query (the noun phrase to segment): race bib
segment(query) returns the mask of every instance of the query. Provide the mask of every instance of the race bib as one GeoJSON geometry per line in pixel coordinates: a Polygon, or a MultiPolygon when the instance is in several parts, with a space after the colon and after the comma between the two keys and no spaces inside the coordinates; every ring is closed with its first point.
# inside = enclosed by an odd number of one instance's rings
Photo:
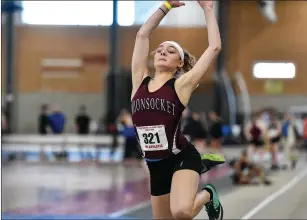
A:
{"type": "Polygon", "coordinates": [[[156,125],[154,126],[148,126],[136,127],[139,139],[140,145],[143,151],[154,151],[167,150],[168,148],[168,143],[164,125],[156,125]]]}

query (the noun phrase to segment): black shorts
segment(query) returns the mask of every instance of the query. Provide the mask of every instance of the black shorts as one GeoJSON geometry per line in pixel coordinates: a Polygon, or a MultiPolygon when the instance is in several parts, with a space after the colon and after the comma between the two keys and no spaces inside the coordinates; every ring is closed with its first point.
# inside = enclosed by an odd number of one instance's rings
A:
{"type": "Polygon", "coordinates": [[[275,137],[270,139],[270,143],[273,144],[278,143],[280,140],[280,136],[275,137]]]}
{"type": "Polygon", "coordinates": [[[259,147],[265,146],[264,145],[264,141],[260,139],[252,139],[250,142],[251,145],[253,145],[258,148],[259,147]]]}
{"type": "Polygon", "coordinates": [[[186,148],[179,153],[168,158],[164,159],[160,161],[152,162],[146,161],[149,169],[150,174],[151,196],[159,196],[164,195],[170,193],[172,181],[173,174],[177,171],[186,169],[196,171],[200,176],[202,168],[202,163],[200,154],[192,144],[189,144],[186,148]]]}

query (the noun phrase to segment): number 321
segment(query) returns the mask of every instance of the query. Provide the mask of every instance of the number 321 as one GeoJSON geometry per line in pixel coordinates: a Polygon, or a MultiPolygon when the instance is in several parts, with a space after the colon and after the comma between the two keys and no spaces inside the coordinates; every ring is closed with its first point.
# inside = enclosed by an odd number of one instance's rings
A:
{"type": "Polygon", "coordinates": [[[160,141],[158,133],[152,134],[154,133],[145,133],[142,135],[144,139],[144,143],[147,144],[153,144],[160,143],[160,141]],[[154,138],[155,136],[156,141],[155,143],[154,138]]]}

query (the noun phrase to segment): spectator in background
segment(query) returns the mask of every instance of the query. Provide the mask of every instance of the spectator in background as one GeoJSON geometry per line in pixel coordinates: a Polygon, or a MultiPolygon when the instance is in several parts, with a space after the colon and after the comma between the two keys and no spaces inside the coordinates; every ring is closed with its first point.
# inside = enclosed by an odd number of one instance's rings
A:
{"type": "Polygon", "coordinates": [[[255,152],[259,153],[260,149],[262,149],[264,145],[264,131],[261,126],[260,127],[258,122],[259,120],[259,116],[257,115],[253,115],[252,118],[251,123],[248,124],[245,129],[245,136],[249,143],[247,151],[249,153],[247,153],[249,160],[252,160],[255,152]]]}
{"type": "Polygon", "coordinates": [[[231,176],[233,184],[243,185],[248,184],[252,184],[255,179],[259,179],[262,183],[266,185],[270,185],[272,183],[271,182],[266,176],[263,168],[258,165],[252,163],[249,159],[247,153],[248,152],[244,150],[241,155],[240,158],[231,160],[229,164],[230,167],[234,169],[234,172],[232,176],[231,176]]]}
{"type": "Polygon", "coordinates": [[[207,132],[201,120],[201,116],[200,113],[196,112],[192,112],[191,118],[188,121],[183,131],[183,133],[189,135],[193,143],[198,151],[202,154],[204,153],[204,149],[206,145],[207,132]]]}
{"type": "Polygon", "coordinates": [[[221,151],[221,143],[223,135],[222,128],[223,125],[222,122],[221,118],[214,112],[211,112],[210,114],[210,118],[212,122],[210,130],[211,136],[211,146],[214,150],[221,151]]]}
{"type": "Polygon", "coordinates": [[[90,129],[90,125],[91,119],[87,113],[86,108],[83,104],[79,109],[79,113],[76,115],[75,120],[75,129],[77,133],[77,134],[82,135],[89,134],[90,129]]]}
{"type": "MultiPolygon", "coordinates": [[[[48,109],[49,111],[49,106],[47,104],[43,104],[41,107],[41,111],[38,118],[38,132],[40,135],[44,135],[48,134],[49,124],[49,118],[48,113],[49,115],[48,109]]],[[[45,160],[47,158],[43,157],[45,156],[44,151],[44,144],[41,144],[40,152],[40,156],[41,160],[45,160]]]]}
{"type": "Polygon", "coordinates": [[[278,162],[278,157],[279,147],[281,136],[281,124],[278,122],[276,114],[271,116],[270,124],[268,127],[268,135],[270,139],[270,149],[272,157],[272,164],[271,169],[273,170],[277,170],[279,169],[278,162]]]}
{"type": "Polygon", "coordinates": [[[125,142],[123,159],[125,164],[137,163],[142,162],[142,158],[141,153],[138,147],[138,143],[135,131],[135,128],[133,124],[131,115],[125,108],[121,113],[118,119],[118,125],[120,133],[125,137],[125,142]]]}
{"type": "Polygon", "coordinates": [[[297,128],[295,124],[295,119],[292,114],[288,113],[285,116],[285,121],[282,126],[282,134],[284,149],[284,151],[286,159],[286,165],[285,163],[286,168],[290,168],[290,166],[293,170],[296,166],[298,154],[296,147],[297,143],[300,138],[299,131],[298,133],[297,128]]]}
{"type": "MultiPolygon", "coordinates": [[[[75,120],[75,130],[78,135],[88,135],[90,130],[90,125],[91,119],[87,113],[86,108],[83,104],[79,109],[79,113],[76,115],[75,120]]],[[[86,152],[86,149],[85,149],[83,144],[79,144],[79,148],[80,152],[81,161],[86,160],[86,159],[88,155],[90,159],[92,155],[88,154],[87,156],[86,152]]]]}
{"type": "Polygon", "coordinates": [[[47,104],[43,104],[41,107],[41,111],[39,116],[38,119],[38,133],[41,135],[46,135],[48,133],[49,121],[48,110],[48,106],[47,104]]]}
{"type": "Polygon", "coordinates": [[[51,129],[54,135],[55,134],[62,134],[64,131],[66,121],[64,113],[62,112],[58,106],[55,106],[52,112],[49,117],[49,121],[51,129]]]}
{"type": "MultiPolygon", "coordinates": [[[[52,134],[58,135],[62,134],[64,131],[66,121],[64,113],[60,110],[58,106],[55,106],[52,112],[49,116],[49,120],[51,131],[54,133],[52,134]]],[[[65,150],[64,146],[62,144],[62,149],[60,153],[57,154],[56,152],[55,156],[56,158],[61,159],[66,159],[67,161],[67,153],[65,150]]]]}

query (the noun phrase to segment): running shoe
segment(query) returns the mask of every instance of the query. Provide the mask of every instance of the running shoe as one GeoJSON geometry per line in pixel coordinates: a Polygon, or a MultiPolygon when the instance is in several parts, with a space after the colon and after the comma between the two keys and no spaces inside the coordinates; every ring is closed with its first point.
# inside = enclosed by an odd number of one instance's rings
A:
{"type": "Polygon", "coordinates": [[[204,188],[205,189],[210,191],[211,193],[212,191],[212,200],[208,203],[205,205],[206,211],[210,220],[222,220],[223,218],[223,208],[218,197],[215,187],[211,184],[206,184],[204,188]]]}
{"type": "Polygon", "coordinates": [[[214,167],[221,164],[225,163],[225,158],[222,156],[218,154],[203,154],[202,156],[201,154],[202,166],[202,173],[204,173],[208,171],[214,167]]]}

